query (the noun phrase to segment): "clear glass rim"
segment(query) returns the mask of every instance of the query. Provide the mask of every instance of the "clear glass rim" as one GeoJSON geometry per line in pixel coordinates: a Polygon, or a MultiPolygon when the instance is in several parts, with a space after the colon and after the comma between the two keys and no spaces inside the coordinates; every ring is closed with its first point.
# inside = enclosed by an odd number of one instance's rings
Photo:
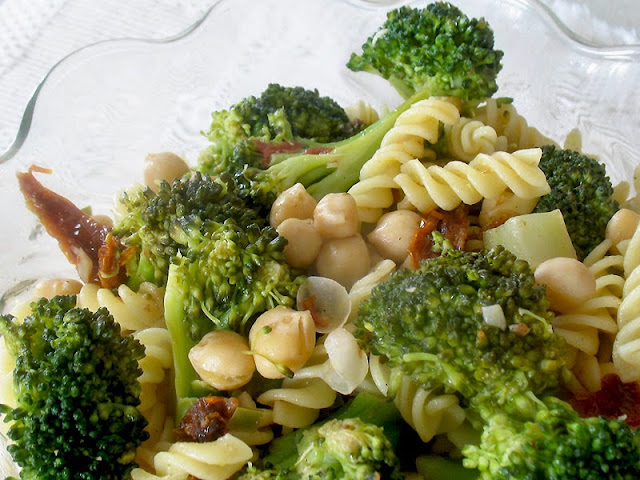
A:
{"type": "MultiPolygon", "coordinates": [[[[131,37],[127,37],[105,40],[86,45],[71,52],[54,64],[42,78],[28,100],[22,115],[17,132],[13,140],[6,150],[0,153],[0,164],[7,162],[17,154],[24,143],[29,133],[37,100],[42,89],[52,74],[70,62],[81,53],[97,48],[131,42],[143,45],[169,44],[181,40],[194,32],[222,5],[232,2],[232,0],[217,0],[199,19],[182,31],[174,35],[158,39],[150,39],[131,37]]],[[[604,46],[592,43],[575,32],[560,19],[549,6],[538,0],[500,0],[511,4],[534,10],[542,17],[551,28],[573,44],[576,50],[584,55],[621,61],[640,61],[640,44],[604,46]]],[[[410,3],[404,0],[338,0],[344,3],[354,5],[362,8],[386,10],[410,3]]]]}

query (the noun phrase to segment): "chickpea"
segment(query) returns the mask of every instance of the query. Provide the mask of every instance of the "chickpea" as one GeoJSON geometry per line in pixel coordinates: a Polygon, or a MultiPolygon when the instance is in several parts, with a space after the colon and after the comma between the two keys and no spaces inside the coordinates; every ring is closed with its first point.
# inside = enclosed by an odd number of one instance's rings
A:
{"type": "Polygon", "coordinates": [[[309,311],[298,311],[282,306],[278,306],[261,314],[254,323],[249,333],[249,343],[254,356],[255,364],[258,371],[265,378],[276,379],[285,377],[285,371],[295,372],[304,366],[310,357],[315,346],[315,339],[316,333],[314,321],[309,311]]]}
{"type": "Polygon", "coordinates": [[[301,183],[298,183],[281,193],[276,199],[272,205],[269,220],[272,227],[276,228],[285,220],[289,218],[308,219],[312,218],[316,203],[315,199],[309,194],[301,183]]]}
{"type": "Polygon", "coordinates": [[[315,266],[318,273],[321,276],[333,279],[348,289],[359,279],[366,275],[370,266],[370,262],[368,248],[361,235],[359,234],[346,238],[326,240],[323,244],[317,257],[315,266]]]}
{"type": "Polygon", "coordinates": [[[174,180],[181,177],[189,171],[188,165],[182,158],[172,152],[151,153],[145,158],[144,177],[144,184],[157,193],[159,189],[159,184],[160,180],[164,180],[170,183],[174,180]]]}
{"type": "Polygon", "coordinates": [[[50,279],[44,279],[40,281],[35,285],[33,294],[35,298],[40,298],[42,297],[50,299],[57,295],[74,295],[79,293],[82,287],[82,282],[73,279],[57,278],[52,278],[50,279]]]}
{"type": "Polygon", "coordinates": [[[279,235],[287,239],[288,243],[284,249],[287,262],[292,266],[296,268],[304,268],[313,264],[319,252],[322,245],[322,238],[315,228],[312,219],[306,219],[288,218],[281,223],[276,229],[279,235]]]}
{"type": "Polygon", "coordinates": [[[354,198],[349,193],[331,193],[321,199],[315,209],[313,215],[314,223],[318,231],[323,237],[333,239],[350,237],[359,232],[360,224],[356,203],[354,198]]]}
{"type": "Polygon", "coordinates": [[[376,249],[381,256],[393,260],[396,264],[400,264],[407,258],[409,246],[417,229],[420,227],[421,217],[418,213],[408,210],[397,210],[383,215],[379,220],[375,228],[367,237],[369,241],[376,249]]]}
{"type": "Polygon", "coordinates": [[[616,245],[624,240],[630,239],[639,225],[640,215],[632,210],[623,208],[616,212],[609,221],[606,228],[606,238],[609,239],[616,245]]]}
{"type": "Polygon", "coordinates": [[[536,269],[534,274],[536,282],[545,286],[547,295],[551,305],[552,310],[560,312],[567,312],[594,296],[596,289],[596,280],[594,274],[581,262],[572,258],[557,257],[542,262],[536,269]]]}
{"type": "Polygon", "coordinates": [[[225,330],[217,330],[209,333],[202,338],[199,343],[190,350],[188,355],[194,369],[206,383],[219,390],[230,390],[242,387],[250,381],[255,371],[253,356],[249,353],[249,346],[245,338],[236,332],[225,330]]]}

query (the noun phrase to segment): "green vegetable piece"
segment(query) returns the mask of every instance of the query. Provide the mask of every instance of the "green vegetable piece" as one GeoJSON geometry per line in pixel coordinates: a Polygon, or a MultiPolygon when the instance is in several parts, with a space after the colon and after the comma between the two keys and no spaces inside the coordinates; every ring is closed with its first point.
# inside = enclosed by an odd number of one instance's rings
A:
{"type": "Polygon", "coordinates": [[[347,65],[351,70],[370,72],[381,76],[389,81],[403,97],[407,98],[419,91],[425,90],[435,96],[456,96],[474,105],[482,99],[491,97],[497,90],[496,78],[501,68],[502,51],[494,49],[494,37],[492,29],[484,19],[470,19],[454,5],[446,2],[435,2],[423,8],[404,6],[388,12],[386,21],[362,46],[361,55],[353,53],[347,65]]]}
{"type": "Polygon", "coordinates": [[[21,479],[51,479],[122,480],[137,465],[133,462],[136,449],[150,435],[144,430],[148,422],[137,409],[141,388],[137,378],[142,374],[137,362],[144,357],[144,347],[131,336],[122,336],[119,326],[104,307],[95,312],[76,308],[76,296],[57,296],[49,300],[41,299],[31,304],[31,313],[21,323],[11,315],[0,316],[0,332],[4,338],[9,352],[15,359],[14,386],[17,402],[16,409],[2,405],[2,412],[10,425],[8,435],[12,442],[7,449],[21,469],[21,479]]]}
{"type": "Polygon", "coordinates": [[[569,404],[552,396],[541,400],[529,393],[515,396],[505,410],[490,418],[479,446],[468,446],[463,449],[465,466],[479,469],[483,480],[555,479],[559,480],[582,479],[586,480],[609,479],[627,479],[640,478],[640,431],[627,425],[623,419],[609,419],[602,417],[580,418],[569,404]]]}
{"type": "Polygon", "coordinates": [[[416,458],[416,467],[419,474],[426,480],[476,480],[479,476],[479,471],[475,469],[465,468],[461,462],[447,457],[432,455],[423,455],[416,458]]]}
{"type": "Polygon", "coordinates": [[[533,269],[546,260],[557,257],[576,258],[576,253],[566,227],[562,213],[558,209],[547,213],[535,213],[517,216],[509,219],[502,225],[484,232],[484,238],[485,248],[492,248],[499,245],[503,246],[518,258],[527,261],[533,269]]]}
{"type": "MultiPolygon", "coordinates": [[[[481,253],[462,252],[452,249],[439,235],[434,235],[437,250],[444,250],[441,256],[423,261],[417,270],[400,270],[374,288],[371,296],[360,305],[354,334],[367,352],[388,357],[390,366],[399,368],[426,389],[457,393],[468,406],[468,417],[478,425],[482,424],[478,417],[486,417],[488,409],[500,409],[513,395],[530,390],[540,393],[557,390],[564,367],[565,345],[563,340],[553,333],[550,322],[553,318],[543,287],[536,285],[530,266],[500,246],[481,253]],[[506,325],[504,329],[486,323],[481,307],[499,305],[505,315],[506,325]]],[[[390,395],[394,394],[394,385],[390,385],[390,395]]]]}
{"type": "Polygon", "coordinates": [[[542,150],[542,156],[538,167],[544,172],[552,191],[540,198],[534,212],[548,212],[558,209],[562,212],[567,229],[575,248],[578,260],[583,260],[605,237],[606,226],[619,207],[618,203],[613,197],[613,187],[603,164],[597,160],[575,151],[560,149],[554,146],[545,146],[542,150]]]}

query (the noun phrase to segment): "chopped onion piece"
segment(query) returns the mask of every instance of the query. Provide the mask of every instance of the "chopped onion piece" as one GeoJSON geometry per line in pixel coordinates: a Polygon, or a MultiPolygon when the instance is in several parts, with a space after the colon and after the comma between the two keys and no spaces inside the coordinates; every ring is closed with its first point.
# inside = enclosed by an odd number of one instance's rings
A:
{"type": "Polygon", "coordinates": [[[487,306],[482,306],[482,313],[484,321],[486,324],[505,330],[507,327],[506,319],[502,307],[498,304],[487,306]]]}
{"type": "Polygon", "coordinates": [[[342,394],[351,394],[365,379],[369,368],[367,356],[359,347],[355,338],[350,332],[343,328],[337,328],[327,335],[324,345],[328,358],[324,363],[303,368],[294,374],[294,378],[308,378],[317,377],[322,379],[334,390],[342,394]]]}
{"type": "Polygon", "coordinates": [[[339,283],[334,280],[325,277],[315,276],[310,276],[306,280],[300,287],[297,294],[297,306],[298,310],[309,310],[314,320],[317,333],[328,333],[343,326],[346,322],[349,316],[351,309],[351,302],[347,290],[339,283]]]}

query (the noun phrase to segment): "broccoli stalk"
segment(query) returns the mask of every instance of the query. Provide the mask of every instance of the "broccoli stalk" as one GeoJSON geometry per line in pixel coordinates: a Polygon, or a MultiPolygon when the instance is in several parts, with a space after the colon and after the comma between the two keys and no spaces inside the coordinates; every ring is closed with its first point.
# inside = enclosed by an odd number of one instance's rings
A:
{"type": "MultiPolygon", "coordinates": [[[[174,384],[176,399],[176,420],[180,421],[196,399],[203,397],[210,393],[214,393],[212,388],[205,384],[194,369],[188,357],[189,351],[199,342],[190,334],[193,324],[185,314],[186,306],[189,302],[189,282],[181,273],[180,268],[176,265],[170,265],[164,301],[165,309],[165,322],[171,338],[174,372],[174,384]]],[[[203,321],[202,316],[199,321],[203,321]]]]}
{"type": "Polygon", "coordinates": [[[286,87],[276,84],[269,84],[259,97],[251,96],[242,100],[227,110],[212,112],[212,121],[207,136],[211,143],[200,155],[198,161],[198,170],[217,175],[229,170],[229,160],[235,147],[247,139],[276,145],[285,144],[290,148],[298,149],[321,142],[332,142],[347,138],[357,131],[362,126],[351,124],[345,111],[332,98],[320,96],[317,90],[308,90],[301,87],[286,87]]]}
{"type": "Polygon", "coordinates": [[[464,465],[481,470],[481,478],[489,480],[513,479],[550,478],[561,480],[577,479],[594,480],[604,478],[637,478],[640,474],[640,431],[631,428],[621,419],[607,419],[603,417],[580,418],[570,405],[555,397],[537,398],[531,393],[517,395],[503,412],[496,413],[489,419],[479,446],[468,446],[463,449],[464,465]]]}
{"type": "Polygon", "coordinates": [[[429,97],[429,92],[425,90],[417,93],[379,120],[354,136],[338,142],[319,145],[311,152],[275,154],[270,157],[268,169],[263,167],[263,158],[247,148],[234,152],[240,157],[235,160],[237,182],[248,197],[273,201],[278,194],[297,183],[302,183],[314,198],[319,199],[329,193],[344,192],[358,181],[361,168],[379,148],[384,136],[394,125],[399,115],[406,111],[415,103],[429,97]]]}
{"type": "Polygon", "coordinates": [[[14,385],[17,402],[16,409],[2,405],[2,412],[10,425],[8,436],[13,442],[7,449],[21,469],[21,479],[49,479],[72,478],[121,480],[137,465],[133,462],[136,449],[149,436],[145,429],[147,421],[137,409],[141,389],[138,379],[141,373],[137,362],[144,357],[144,347],[131,336],[122,336],[119,326],[104,307],[93,313],[88,310],[76,308],[76,296],[58,296],[49,300],[41,299],[31,305],[31,313],[21,323],[11,315],[0,316],[0,332],[3,336],[9,353],[15,358],[14,385]]]}

